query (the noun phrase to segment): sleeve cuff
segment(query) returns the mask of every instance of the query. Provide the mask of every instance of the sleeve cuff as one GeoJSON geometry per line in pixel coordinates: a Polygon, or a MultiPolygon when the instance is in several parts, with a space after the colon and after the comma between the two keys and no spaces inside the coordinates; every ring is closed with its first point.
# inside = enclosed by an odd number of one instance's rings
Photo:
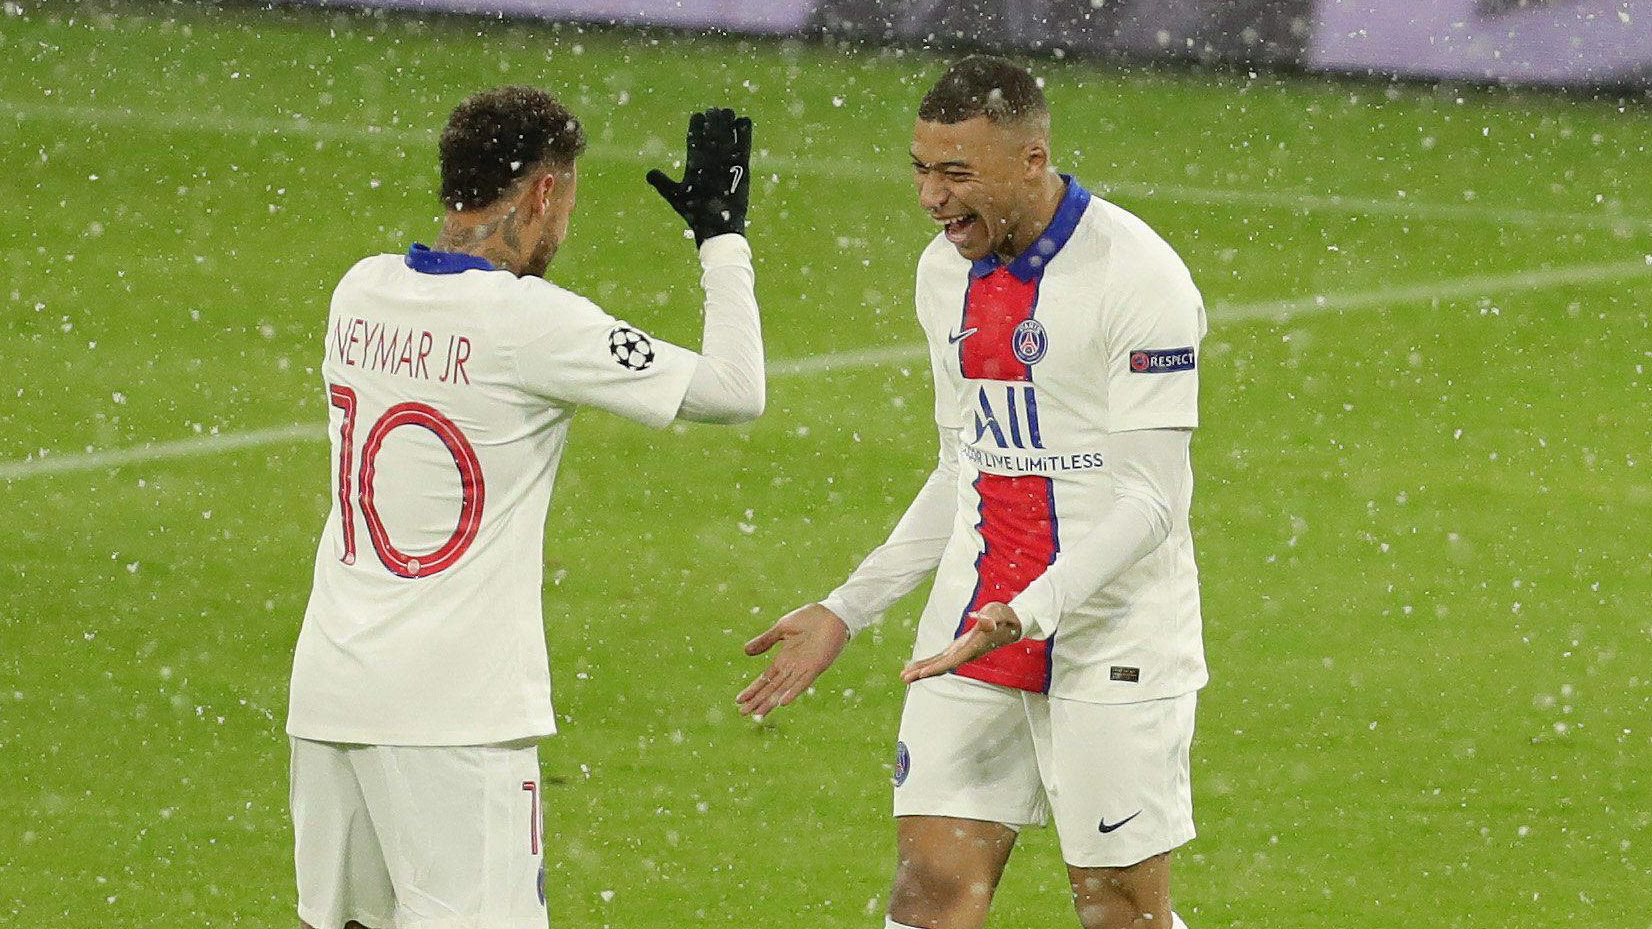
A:
{"type": "Polygon", "coordinates": [[[1022,623],[1023,638],[1038,640],[1048,639],[1055,631],[1059,617],[1047,585],[1036,581],[1019,595],[1009,601],[1008,605],[1022,623]]]}
{"type": "Polygon", "coordinates": [[[834,591],[821,601],[821,605],[836,615],[847,627],[851,638],[877,620],[877,615],[867,614],[847,603],[838,591],[834,591]]]}
{"type": "Polygon", "coordinates": [[[699,253],[702,268],[708,270],[712,268],[729,266],[750,267],[752,255],[749,243],[745,236],[733,233],[725,233],[708,239],[700,246],[699,253]]]}

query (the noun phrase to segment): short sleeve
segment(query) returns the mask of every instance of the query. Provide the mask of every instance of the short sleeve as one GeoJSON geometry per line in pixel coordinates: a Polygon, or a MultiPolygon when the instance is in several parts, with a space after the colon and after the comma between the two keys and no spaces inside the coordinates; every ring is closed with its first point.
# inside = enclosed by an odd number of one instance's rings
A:
{"type": "Polygon", "coordinates": [[[585,298],[558,291],[554,300],[534,313],[534,323],[514,353],[515,369],[524,391],[566,403],[599,408],[653,427],[663,427],[675,420],[699,360],[697,352],[651,337],[646,332],[609,315],[585,298]]]}
{"type": "Polygon", "coordinates": [[[1106,295],[1104,329],[1106,342],[1108,430],[1114,432],[1163,428],[1194,429],[1198,424],[1198,373],[1200,344],[1208,326],[1202,298],[1182,262],[1161,242],[1154,242],[1151,256],[1115,259],[1115,284],[1106,295]]]}

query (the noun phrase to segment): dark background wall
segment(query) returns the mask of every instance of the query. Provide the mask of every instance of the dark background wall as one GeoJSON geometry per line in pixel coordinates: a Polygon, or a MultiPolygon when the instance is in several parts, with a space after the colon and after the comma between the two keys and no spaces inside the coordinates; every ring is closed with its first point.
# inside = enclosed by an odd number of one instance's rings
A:
{"type": "Polygon", "coordinates": [[[769,34],[820,36],[875,43],[1191,61],[1215,65],[1269,67],[1497,83],[1652,87],[1652,0],[762,0],[294,0],[309,3],[466,12],[556,20],[769,34]]]}

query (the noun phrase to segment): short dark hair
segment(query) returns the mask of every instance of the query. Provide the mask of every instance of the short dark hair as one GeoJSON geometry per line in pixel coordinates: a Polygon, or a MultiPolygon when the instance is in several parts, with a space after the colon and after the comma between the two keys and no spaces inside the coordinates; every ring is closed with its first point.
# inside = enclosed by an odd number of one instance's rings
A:
{"type": "Polygon", "coordinates": [[[586,139],[578,119],[551,94],[528,86],[502,86],[471,95],[453,111],[440,137],[441,198],[448,208],[459,211],[484,208],[500,199],[519,179],[542,167],[567,168],[585,151],[586,139]]]}
{"type": "Polygon", "coordinates": [[[987,55],[972,55],[953,63],[926,94],[918,110],[918,118],[928,122],[952,124],[983,116],[994,124],[1017,122],[1027,118],[1046,115],[1049,111],[1039,83],[1027,69],[1005,58],[987,55]]]}

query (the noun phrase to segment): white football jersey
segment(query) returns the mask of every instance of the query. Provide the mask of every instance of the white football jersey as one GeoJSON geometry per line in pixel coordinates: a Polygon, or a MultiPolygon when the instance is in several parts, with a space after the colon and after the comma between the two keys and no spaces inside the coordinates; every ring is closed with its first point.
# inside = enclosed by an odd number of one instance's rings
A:
{"type": "MultiPolygon", "coordinates": [[[[537,277],[518,277],[470,255],[436,252],[417,245],[406,255],[380,255],[362,260],[345,275],[332,296],[322,373],[330,401],[332,507],[317,552],[312,592],[296,649],[287,732],[316,741],[405,745],[486,744],[547,735],[555,731],[542,611],[543,540],[547,509],[572,416],[579,406],[596,406],[658,428],[674,420],[698,362],[697,353],[643,334],[579,296],[537,277]]],[[[745,240],[731,235],[707,244],[728,260],[750,264],[745,240]]]]}
{"type": "MultiPolygon", "coordinates": [[[[1131,213],[1092,196],[1069,177],[1066,195],[1045,234],[1011,264],[992,257],[971,263],[939,235],[920,258],[915,304],[931,350],[938,425],[959,434],[961,453],[957,516],[921,620],[914,653],[923,658],[940,652],[971,623],[965,615],[991,601],[1009,602],[1053,563],[1064,546],[1083,536],[1113,504],[1109,443],[1111,434],[1142,429],[1193,429],[1197,424],[1197,355],[1206,324],[1202,299],[1185,266],[1168,244],[1131,213]]],[[[1130,702],[1184,694],[1206,683],[1197,574],[1189,525],[1191,475],[1183,499],[1173,500],[1169,538],[1061,622],[1050,639],[1021,641],[964,666],[957,673],[992,683],[1094,702],[1130,702]]]]}

